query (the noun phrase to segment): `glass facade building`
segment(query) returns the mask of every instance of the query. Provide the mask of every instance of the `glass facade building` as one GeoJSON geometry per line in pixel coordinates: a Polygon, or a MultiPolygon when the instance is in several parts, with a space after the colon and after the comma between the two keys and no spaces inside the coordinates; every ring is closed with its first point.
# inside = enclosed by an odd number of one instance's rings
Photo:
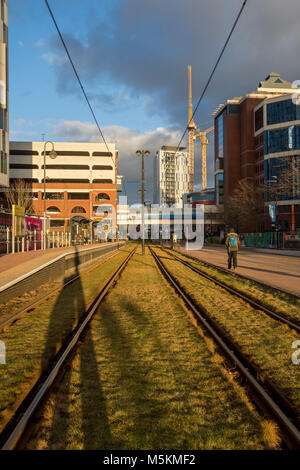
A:
{"type": "Polygon", "coordinates": [[[300,107],[293,103],[291,99],[283,100],[267,104],[267,124],[270,125],[287,122],[291,121],[300,120],[300,107]]]}
{"type": "Polygon", "coordinates": [[[264,170],[265,192],[265,202],[274,202],[286,201],[286,205],[290,205],[297,201],[296,204],[300,202],[300,178],[299,174],[300,170],[300,107],[293,103],[292,98],[282,97],[278,97],[278,99],[266,100],[263,107],[264,111],[264,170]],[[287,179],[288,172],[291,176],[287,179]]]}
{"type": "Polygon", "coordinates": [[[300,126],[293,125],[291,126],[279,129],[269,130],[265,131],[264,136],[264,151],[265,155],[268,154],[293,150],[300,150],[300,126]]]}
{"type": "Polygon", "coordinates": [[[300,199],[300,155],[292,156],[273,158],[266,159],[264,163],[265,194],[265,201],[292,201],[300,199]],[[292,165],[296,169],[291,177],[285,191],[283,188],[278,192],[276,188],[280,182],[283,173],[289,171],[292,165]]]}
{"type": "Polygon", "coordinates": [[[5,186],[9,186],[8,171],[9,140],[8,131],[8,44],[8,34],[7,19],[8,15],[7,8],[7,0],[0,0],[1,9],[0,10],[0,130],[1,134],[0,139],[0,185],[5,186]]]}
{"type": "Polygon", "coordinates": [[[223,118],[223,114],[221,114],[218,119],[218,158],[222,158],[224,157],[224,153],[223,151],[224,145],[223,141],[224,137],[223,127],[224,123],[223,118]]]}

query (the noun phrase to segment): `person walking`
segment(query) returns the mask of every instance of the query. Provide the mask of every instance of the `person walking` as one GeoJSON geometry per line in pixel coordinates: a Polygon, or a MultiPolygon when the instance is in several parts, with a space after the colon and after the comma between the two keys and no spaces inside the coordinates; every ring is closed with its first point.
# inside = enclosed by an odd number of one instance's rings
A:
{"type": "Polygon", "coordinates": [[[233,266],[234,271],[235,270],[237,266],[237,255],[240,243],[240,241],[237,233],[235,233],[234,228],[231,228],[229,233],[227,235],[225,243],[227,249],[228,257],[228,269],[231,269],[232,264],[233,266]]]}

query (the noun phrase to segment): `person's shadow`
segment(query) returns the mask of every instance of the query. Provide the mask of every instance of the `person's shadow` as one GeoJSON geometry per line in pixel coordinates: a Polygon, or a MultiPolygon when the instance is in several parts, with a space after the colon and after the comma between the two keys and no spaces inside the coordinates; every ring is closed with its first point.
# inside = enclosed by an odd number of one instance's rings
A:
{"type": "MultiPolygon", "coordinates": [[[[102,422],[101,428],[103,432],[102,439],[108,449],[111,439],[105,403],[102,391],[101,382],[91,332],[88,328],[84,334],[82,343],[75,347],[75,351],[71,359],[76,361],[76,353],[79,353],[80,390],[76,394],[76,400],[81,403],[82,413],[82,428],[84,449],[91,449],[97,433],[99,439],[99,429],[97,425],[97,419],[90,419],[93,413],[97,415],[102,422]]],[[[47,370],[54,356],[72,332],[87,309],[81,278],[80,277],[74,282],[61,291],[52,311],[48,327],[41,364],[42,370],[47,370]]],[[[72,385],[71,378],[73,371],[73,364],[71,360],[58,388],[58,392],[54,396],[54,401],[60,396],[61,387],[64,386],[63,401],[55,402],[52,421],[50,437],[48,441],[48,448],[53,448],[67,449],[71,436],[68,420],[68,413],[74,399],[74,390],[69,389],[72,385]]],[[[75,246],[75,275],[79,276],[79,259],[78,248],[75,246]]],[[[76,363],[74,368],[76,380],[76,363]]]]}

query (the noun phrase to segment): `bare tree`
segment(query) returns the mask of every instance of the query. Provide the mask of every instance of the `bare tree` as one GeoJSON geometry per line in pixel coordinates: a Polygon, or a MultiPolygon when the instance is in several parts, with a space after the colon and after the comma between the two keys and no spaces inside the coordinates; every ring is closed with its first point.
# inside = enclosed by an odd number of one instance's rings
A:
{"type": "Polygon", "coordinates": [[[250,231],[258,231],[259,222],[264,211],[264,194],[263,187],[256,187],[253,182],[241,180],[238,184],[232,196],[228,198],[225,204],[225,221],[227,225],[235,227],[236,230],[241,232],[250,231]]]}
{"type": "Polygon", "coordinates": [[[283,200],[292,200],[296,198],[300,200],[300,168],[299,164],[296,159],[290,159],[286,167],[281,170],[279,177],[273,177],[273,181],[269,181],[266,183],[269,194],[269,198],[273,198],[274,201],[283,200]]]}
{"type": "Polygon", "coordinates": [[[33,195],[32,188],[31,184],[22,179],[16,179],[18,180],[13,180],[8,188],[2,188],[0,192],[3,192],[9,207],[10,207],[11,209],[12,205],[17,205],[25,208],[25,213],[30,214],[34,213],[32,201],[33,199],[33,195]]]}

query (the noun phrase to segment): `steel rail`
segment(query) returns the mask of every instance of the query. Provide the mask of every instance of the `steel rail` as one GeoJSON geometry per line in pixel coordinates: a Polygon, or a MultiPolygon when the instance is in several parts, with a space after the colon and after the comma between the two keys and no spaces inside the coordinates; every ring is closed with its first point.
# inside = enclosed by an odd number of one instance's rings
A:
{"type": "Polygon", "coordinates": [[[232,287],[228,286],[222,282],[203,272],[191,264],[175,255],[175,254],[165,250],[166,249],[161,247],[159,248],[167,253],[179,262],[186,266],[198,274],[221,287],[231,294],[239,298],[248,303],[252,307],[257,310],[261,310],[269,316],[278,321],[289,326],[291,328],[300,333],[300,324],[290,320],[286,317],[266,307],[259,302],[254,300],[250,297],[246,295],[241,293],[232,287]]]}
{"type": "Polygon", "coordinates": [[[234,351],[237,349],[232,341],[231,341],[222,333],[220,328],[216,332],[216,323],[209,319],[204,310],[195,305],[194,301],[187,295],[150,246],[149,247],[150,251],[156,262],[160,270],[164,276],[183,300],[189,309],[193,312],[195,316],[205,328],[230,361],[238,369],[240,373],[247,381],[259,400],[272,416],[279,424],[286,442],[291,449],[300,449],[300,432],[293,422],[268,393],[248,369],[249,360],[246,360],[242,354],[237,355],[234,351]]]}
{"type": "Polygon", "coordinates": [[[43,303],[47,300],[53,295],[61,291],[66,287],[74,282],[78,279],[83,277],[101,265],[103,261],[109,259],[117,253],[120,247],[116,248],[112,247],[111,249],[99,257],[97,261],[101,261],[91,267],[80,274],[73,277],[61,286],[59,286],[35,301],[18,312],[17,312],[2,322],[0,322],[0,332],[6,327],[19,319],[29,311],[35,308],[39,305],[43,303]],[[105,256],[109,254],[111,256],[105,256]]]}
{"type": "MultiPolygon", "coordinates": [[[[58,360],[48,373],[42,384],[37,385],[33,388],[39,388],[24,411],[22,411],[21,417],[12,431],[10,432],[8,437],[3,445],[1,450],[13,450],[17,445],[34,413],[44,397],[68,358],[88,324],[99,307],[103,299],[118,277],[127,265],[137,248],[137,245],[119,266],[109,280],[101,290],[94,301],[88,309],[85,316],[80,322],[74,331],[72,336],[58,353],[58,360]]],[[[0,436],[5,434],[5,428],[0,436]]]]}
{"type": "MultiPolygon", "coordinates": [[[[235,272],[234,273],[230,270],[214,264],[199,258],[189,255],[178,250],[174,249],[173,251],[177,252],[177,253],[190,259],[201,263],[216,270],[229,275],[233,277],[244,279],[252,282],[269,290],[277,291],[280,293],[289,295],[296,298],[300,300],[300,296],[295,293],[291,291],[285,290],[271,285],[250,277],[248,277],[239,273],[235,272]]],[[[171,249],[171,247],[168,248],[171,249]]]]}

